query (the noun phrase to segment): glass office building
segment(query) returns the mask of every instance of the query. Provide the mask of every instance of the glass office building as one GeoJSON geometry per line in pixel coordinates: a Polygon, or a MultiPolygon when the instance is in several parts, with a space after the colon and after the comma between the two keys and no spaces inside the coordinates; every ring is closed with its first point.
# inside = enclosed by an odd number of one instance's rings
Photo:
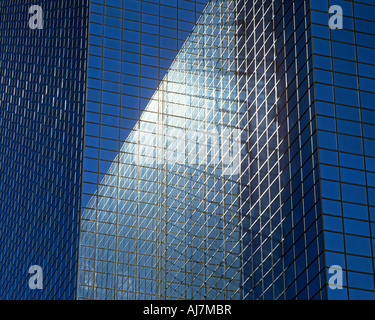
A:
{"type": "Polygon", "coordinates": [[[58,2],[44,1],[44,30],[29,30],[23,15],[32,3],[0,4],[6,18],[2,22],[1,80],[0,229],[0,298],[55,299],[374,299],[375,170],[375,33],[375,1],[313,0],[172,0],[83,0],[58,2]],[[44,290],[32,290],[27,287],[29,265],[41,265],[44,272],[44,290]]]}
{"type": "Polygon", "coordinates": [[[86,61],[88,14],[88,1],[75,0],[69,1],[38,1],[43,11],[44,29],[33,29],[29,28],[29,8],[36,3],[30,0],[2,0],[0,4],[1,17],[0,26],[0,202],[0,299],[75,299],[77,288],[78,252],[80,205],[82,189],[82,159],[86,88],[86,61]],[[28,272],[32,265],[39,265],[43,270],[43,290],[30,290],[28,283],[31,276],[28,272]]]}

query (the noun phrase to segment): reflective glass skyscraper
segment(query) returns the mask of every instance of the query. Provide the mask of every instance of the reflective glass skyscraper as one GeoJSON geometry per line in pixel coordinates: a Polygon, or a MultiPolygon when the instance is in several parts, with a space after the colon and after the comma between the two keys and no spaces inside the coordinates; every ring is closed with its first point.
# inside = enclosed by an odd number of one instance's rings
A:
{"type": "Polygon", "coordinates": [[[3,4],[1,67],[0,224],[0,294],[0,298],[149,299],[375,299],[374,282],[375,144],[375,33],[375,1],[313,0],[296,1],[272,0],[165,0],[143,1],[135,0],[45,1],[39,4],[44,10],[44,29],[31,31],[27,26],[29,2],[3,4]],[[28,286],[28,267],[39,264],[44,270],[44,290],[31,290],[28,286]]]}

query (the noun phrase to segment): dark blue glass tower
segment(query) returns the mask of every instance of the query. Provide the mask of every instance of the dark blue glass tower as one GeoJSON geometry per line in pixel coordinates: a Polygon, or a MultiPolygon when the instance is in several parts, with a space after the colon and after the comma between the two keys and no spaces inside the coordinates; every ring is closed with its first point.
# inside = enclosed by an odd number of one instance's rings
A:
{"type": "Polygon", "coordinates": [[[86,92],[88,1],[81,0],[63,1],[39,1],[38,5],[43,9],[44,29],[30,29],[29,24],[29,9],[35,1],[21,0],[17,1],[1,1],[0,42],[0,67],[1,71],[0,90],[0,257],[0,299],[75,299],[77,290],[78,236],[82,186],[84,121],[86,92]],[[31,290],[28,285],[31,275],[27,272],[32,265],[39,265],[43,270],[43,290],[31,290]]]}
{"type": "MultiPolygon", "coordinates": [[[[326,267],[337,265],[343,269],[343,290],[328,288],[328,298],[357,299],[374,299],[374,250],[375,170],[375,84],[374,80],[375,62],[375,1],[329,1],[311,1],[311,22],[317,121],[319,168],[321,188],[322,221],[326,267]],[[343,29],[328,29],[326,22],[328,18],[326,13],[331,5],[340,5],[343,15],[343,29]]],[[[332,275],[327,273],[328,282],[332,275]]]]}

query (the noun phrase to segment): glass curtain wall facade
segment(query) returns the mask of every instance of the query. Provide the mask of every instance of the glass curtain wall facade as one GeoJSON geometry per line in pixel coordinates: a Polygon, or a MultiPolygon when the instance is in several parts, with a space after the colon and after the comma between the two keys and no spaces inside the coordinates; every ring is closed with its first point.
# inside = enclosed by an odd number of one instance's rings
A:
{"type": "Polygon", "coordinates": [[[79,298],[186,298],[281,299],[373,298],[373,286],[371,234],[364,231],[371,232],[371,171],[372,101],[370,72],[373,55],[371,47],[359,48],[359,38],[364,45],[372,39],[363,29],[371,26],[369,16],[372,6],[344,1],[339,2],[352,18],[347,24],[361,28],[358,36],[347,30],[329,30],[328,1],[211,1],[165,77],[121,149],[83,213],[82,226],[79,298]],[[338,75],[345,84],[337,87],[329,73],[335,65],[350,71],[347,57],[332,57],[332,53],[347,55],[346,38],[352,39],[352,69],[365,74],[356,81],[346,75],[338,75]],[[334,291],[328,284],[332,264],[344,268],[346,289],[349,275],[353,280],[353,288],[334,291]],[[341,180],[341,175],[355,174],[354,145],[364,150],[362,186],[341,180]],[[356,124],[342,121],[354,117],[346,106],[354,94],[367,103],[360,115],[356,124]],[[332,131],[338,122],[346,130],[357,125],[357,137],[344,136],[332,131]],[[347,164],[341,169],[338,161],[332,152],[342,141],[347,164]],[[343,216],[344,207],[369,213],[367,217],[343,216]],[[344,108],[340,116],[334,106],[336,90],[344,108]],[[346,264],[350,259],[352,267],[347,270],[346,264]],[[367,122],[361,124],[364,111],[367,122]],[[361,262],[367,262],[367,270],[361,262]]]}
{"type": "MultiPolygon", "coordinates": [[[[90,7],[89,49],[85,136],[83,188],[82,203],[84,213],[96,208],[95,215],[103,224],[93,229],[92,221],[87,221],[83,212],[82,232],[84,236],[86,231],[96,231],[101,234],[108,234],[108,226],[113,233],[113,223],[118,220],[117,213],[124,213],[123,202],[116,203],[117,197],[124,197],[118,189],[120,183],[119,172],[113,173],[113,163],[123,161],[119,155],[131,132],[140,128],[138,120],[163,79],[184,42],[190,33],[208,1],[204,0],[176,0],[172,1],[162,0],[143,1],[137,0],[109,1],[91,0],[90,7]],[[111,187],[111,192],[106,191],[104,195],[100,190],[106,186],[111,187]],[[112,180],[108,181],[108,174],[117,174],[112,180]],[[108,218],[102,216],[109,214],[108,218]]],[[[94,292],[91,287],[87,287],[90,292],[84,295],[91,298],[126,298],[128,293],[114,291],[113,283],[106,285],[107,277],[112,279],[118,272],[121,277],[121,270],[116,271],[112,263],[105,263],[114,259],[118,252],[111,246],[112,250],[96,249],[96,242],[85,243],[81,247],[81,256],[88,259],[81,259],[82,269],[97,270],[96,281],[103,290],[99,289],[94,292]]],[[[136,210],[129,201],[128,213],[135,214],[136,210]]],[[[133,138],[132,143],[137,142],[133,138]]],[[[134,193],[138,192],[136,187],[134,193]]]]}
{"type": "MultiPolygon", "coordinates": [[[[328,289],[328,299],[374,299],[374,260],[375,184],[375,89],[374,73],[375,69],[375,1],[369,1],[312,1],[312,26],[317,118],[317,124],[320,166],[325,255],[327,268],[334,265],[343,268],[343,290],[328,289]],[[328,8],[333,5],[341,6],[343,14],[343,29],[330,29],[326,23],[328,8]]],[[[327,272],[327,278],[333,275],[327,272]]]]}
{"type": "Polygon", "coordinates": [[[241,297],[245,299],[306,299],[323,298],[324,281],[321,236],[318,179],[314,107],[309,1],[238,1],[239,18],[238,25],[239,46],[238,69],[239,96],[240,104],[245,106],[246,115],[243,119],[246,129],[243,138],[246,143],[247,157],[241,164],[242,178],[240,184],[243,256],[241,297]]]}
{"type": "Polygon", "coordinates": [[[85,132],[83,208],[85,207],[110,167],[130,133],[136,126],[142,112],[155,92],[192,29],[208,1],[209,0],[151,0],[147,1],[135,0],[90,0],[90,17],[89,34],[87,97],[85,132]]]}
{"type": "Polygon", "coordinates": [[[314,91],[310,21],[310,1],[238,1],[239,15],[238,27],[239,45],[238,69],[239,97],[240,104],[245,104],[247,112],[245,119],[246,127],[245,139],[248,158],[242,162],[241,200],[242,240],[244,259],[243,270],[242,299],[325,299],[325,282],[323,248],[320,212],[320,196],[314,101],[314,91]]]}
{"type": "Polygon", "coordinates": [[[86,93],[86,64],[88,1],[82,0],[60,1],[37,1],[43,11],[44,29],[29,29],[29,8],[36,3],[28,0],[13,1],[3,0],[0,4],[1,17],[0,26],[0,188],[0,299],[75,299],[77,291],[78,243],[80,205],[82,186],[82,163],[84,116],[86,93]],[[28,285],[31,276],[28,272],[32,265],[39,265],[43,270],[43,290],[31,290],[28,285]]]}
{"type": "Polygon", "coordinates": [[[27,0],[1,3],[0,104],[0,299],[374,299],[375,165],[375,83],[373,76],[375,69],[375,2],[358,0],[234,0],[102,0],[40,1],[44,14],[44,30],[28,28],[27,12],[32,3],[27,0]],[[44,270],[44,290],[30,290],[28,267],[39,264],[44,270]],[[343,29],[329,28],[330,7],[343,12],[343,29]],[[343,286],[332,280],[332,272],[343,270],[343,286]]]}
{"type": "Polygon", "coordinates": [[[240,252],[237,186],[240,133],[236,100],[235,61],[235,42],[234,5],[232,1],[211,1],[137,123],[125,142],[98,189],[82,213],[79,283],[79,298],[124,299],[139,299],[182,298],[190,299],[239,298],[240,272],[240,252]]]}

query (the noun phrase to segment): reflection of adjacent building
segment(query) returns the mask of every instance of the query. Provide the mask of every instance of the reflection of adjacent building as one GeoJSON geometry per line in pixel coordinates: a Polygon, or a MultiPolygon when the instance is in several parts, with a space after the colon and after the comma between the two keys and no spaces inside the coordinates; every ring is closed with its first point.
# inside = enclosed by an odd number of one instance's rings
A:
{"type": "Polygon", "coordinates": [[[310,196],[318,193],[317,180],[311,181],[316,160],[313,156],[313,149],[307,147],[316,143],[314,118],[309,116],[313,101],[308,99],[311,94],[308,83],[313,84],[306,76],[313,70],[307,60],[306,52],[311,52],[309,37],[309,5],[305,2],[263,1],[261,5],[251,1],[239,1],[237,6],[238,26],[238,82],[240,104],[246,110],[247,124],[246,150],[248,157],[242,164],[240,191],[241,199],[240,212],[241,220],[242,270],[241,299],[305,299],[320,296],[325,281],[318,273],[318,251],[319,231],[311,227],[319,218],[319,196],[312,202],[310,196]],[[309,254],[308,259],[309,263],[305,262],[304,226],[310,227],[308,235],[309,254]],[[305,129],[301,141],[298,128],[305,129]],[[298,48],[294,47],[294,38],[299,40],[298,48]],[[292,24],[298,20],[298,28],[294,29],[292,24]],[[311,129],[311,134],[306,135],[307,129],[311,129]],[[298,55],[294,55],[294,50],[298,50],[298,55]]]}

